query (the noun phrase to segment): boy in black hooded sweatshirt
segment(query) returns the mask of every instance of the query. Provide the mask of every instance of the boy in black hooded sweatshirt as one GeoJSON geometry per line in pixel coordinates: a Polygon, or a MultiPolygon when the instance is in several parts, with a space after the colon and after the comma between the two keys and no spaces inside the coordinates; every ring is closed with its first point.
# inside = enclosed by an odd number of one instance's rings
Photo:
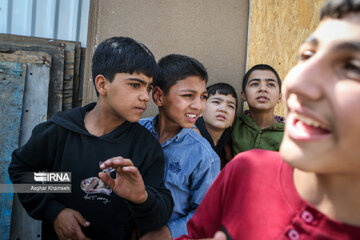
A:
{"type": "Polygon", "coordinates": [[[93,56],[92,69],[93,80],[98,97],[97,102],[65,112],[59,112],[48,121],[35,127],[31,137],[26,144],[13,152],[9,172],[12,183],[24,183],[24,172],[72,172],[72,193],[67,194],[39,193],[19,193],[19,199],[31,217],[42,220],[42,239],[130,239],[135,227],[142,233],[155,230],[167,223],[172,211],[173,204],[170,192],[165,188],[163,183],[164,161],[160,145],[147,130],[137,123],[147,106],[152,85],[152,79],[157,70],[157,65],[153,56],[147,47],[130,38],[116,37],[105,40],[98,46],[93,56]]]}

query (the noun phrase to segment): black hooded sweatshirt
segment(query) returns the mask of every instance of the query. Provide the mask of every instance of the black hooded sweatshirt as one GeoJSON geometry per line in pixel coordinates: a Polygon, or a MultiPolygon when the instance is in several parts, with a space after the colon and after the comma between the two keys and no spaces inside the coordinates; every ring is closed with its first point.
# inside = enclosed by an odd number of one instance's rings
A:
{"type": "MultiPolygon", "coordinates": [[[[166,224],[172,213],[173,203],[170,191],[165,188],[163,183],[164,161],[162,150],[158,142],[147,130],[137,123],[125,122],[111,132],[99,137],[90,134],[85,128],[84,119],[86,113],[95,107],[95,102],[82,108],[76,108],[69,111],[58,113],[48,121],[35,127],[29,140],[26,144],[13,152],[9,170],[10,178],[13,183],[21,183],[25,181],[23,173],[44,171],[51,172],[71,172],[72,193],[19,193],[19,198],[23,206],[31,217],[42,220],[42,239],[57,239],[53,224],[58,213],[65,208],[70,208],[78,211],[91,223],[90,227],[82,228],[86,236],[92,239],[130,239],[134,228],[143,233],[155,230],[166,224]],[[116,156],[120,156],[131,159],[142,175],[148,194],[148,198],[145,203],[137,205],[119,197],[109,189],[100,188],[98,192],[91,191],[91,187],[86,184],[96,179],[100,170],[99,163],[116,156]]],[[[112,176],[115,177],[115,172],[111,172],[112,176]]]]}

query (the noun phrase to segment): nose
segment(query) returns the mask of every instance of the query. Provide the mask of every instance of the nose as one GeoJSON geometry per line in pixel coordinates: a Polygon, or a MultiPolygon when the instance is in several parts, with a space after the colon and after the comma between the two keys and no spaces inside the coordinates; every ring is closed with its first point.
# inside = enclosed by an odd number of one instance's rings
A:
{"type": "Polygon", "coordinates": [[[218,111],[220,112],[227,113],[227,110],[225,106],[224,105],[220,105],[222,106],[219,106],[218,111]]]}
{"type": "Polygon", "coordinates": [[[327,68],[323,62],[324,60],[319,57],[314,56],[303,63],[298,63],[294,68],[290,70],[284,81],[283,88],[283,92],[287,98],[290,94],[295,94],[299,98],[306,99],[314,101],[322,98],[324,89],[324,85],[327,81],[326,79],[330,80],[331,74],[331,68],[327,68]]]}
{"type": "Polygon", "coordinates": [[[146,88],[142,91],[141,92],[139,96],[140,101],[143,101],[148,102],[150,98],[149,93],[146,88]]]}
{"type": "Polygon", "coordinates": [[[205,105],[205,99],[204,101],[201,97],[198,97],[194,98],[190,106],[192,109],[197,110],[203,110],[205,105]]]}
{"type": "Polygon", "coordinates": [[[266,82],[264,81],[260,81],[259,86],[259,91],[262,92],[267,91],[267,89],[266,82]]]}

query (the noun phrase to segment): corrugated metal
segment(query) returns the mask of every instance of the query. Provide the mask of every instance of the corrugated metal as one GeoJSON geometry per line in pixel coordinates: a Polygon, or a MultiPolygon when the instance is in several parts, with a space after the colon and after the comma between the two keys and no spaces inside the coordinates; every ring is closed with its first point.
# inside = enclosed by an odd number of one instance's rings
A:
{"type": "Polygon", "coordinates": [[[0,0],[0,33],[40,37],[74,41],[81,41],[82,47],[86,47],[88,20],[90,0],[0,0]]]}

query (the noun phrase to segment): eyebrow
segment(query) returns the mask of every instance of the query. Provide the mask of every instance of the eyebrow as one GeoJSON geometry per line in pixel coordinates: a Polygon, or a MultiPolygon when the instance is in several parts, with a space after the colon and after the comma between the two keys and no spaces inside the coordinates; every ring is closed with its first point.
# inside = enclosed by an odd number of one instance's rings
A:
{"type": "Polygon", "coordinates": [[[346,51],[344,50],[351,51],[355,51],[359,52],[360,50],[360,42],[355,42],[355,41],[353,42],[346,42],[336,45],[334,49],[336,51],[346,51]]]}
{"type": "MultiPolygon", "coordinates": [[[[346,41],[348,42],[343,42],[335,45],[334,49],[332,50],[339,51],[355,51],[359,52],[360,50],[360,42],[358,41],[346,41]]],[[[319,45],[319,40],[314,37],[316,36],[311,36],[305,40],[303,44],[311,44],[317,46],[319,45]]]]}
{"type": "MultiPolygon", "coordinates": [[[[188,92],[195,93],[198,91],[191,89],[182,89],[184,90],[180,90],[180,92],[188,92]]],[[[205,91],[201,94],[209,94],[207,93],[209,92],[205,91]]]]}
{"type": "Polygon", "coordinates": [[[153,85],[152,81],[151,83],[149,83],[141,79],[137,78],[127,78],[127,80],[134,81],[138,82],[144,85],[150,84],[148,85],[153,85]]]}
{"type": "Polygon", "coordinates": [[[305,44],[312,44],[317,46],[319,43],[318,39],[311,35],[312,36],[310,36],[302,43],[305,44]]]}
{"type": "MultiPolygon", "coordinates": [[[[224,101],[224,100],[223,98],[216,97],[212,97],[214,98],[211,98],[211,100],[216,99],[214,100],[224,101]]],[[[225,100],[227,102],[227,103],[231,103],[235,105],[236,105],[234,101],[229,100],[225,100]]]]}
{"type": "MultiPolygon", "coordinates": [[[[274,79],[270,78],[266,78],[265,81],[270,82],[278,82],[274,79]]],[[[260,81],[260,79],[258,78],[254,78],[252,79],[247,83],[250,83],[254,81],[260,81]]]]}

